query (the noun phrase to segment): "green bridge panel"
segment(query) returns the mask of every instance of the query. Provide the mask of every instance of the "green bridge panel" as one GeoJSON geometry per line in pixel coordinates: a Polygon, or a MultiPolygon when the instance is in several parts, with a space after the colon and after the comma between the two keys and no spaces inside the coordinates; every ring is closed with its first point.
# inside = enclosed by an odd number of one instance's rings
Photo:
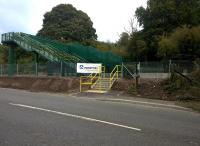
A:
{"type": "MultiPolygon", "coordinates": [[[[30,52],[34,52],[42,56],[50,61],[55,62],[69,63],[69,62],[73,63],[84,62],[101,63],[106,66],[114,65],[117,64],[121,64],[122,60],[122,58],[109,52],[103,52],[93,47],[88,46],[84,46],[80,44],[76,43],[69,43],[67,44],[61,43],[57,41],[37,36],[26,34],[21,32],[17,33],[11,32],[12,33],[8,33],[2,34],[1,41],[4,44],[10,45],[14,44],[19,46],[23,49],[30,52]]],[[[11,58],[13,57],[11,52],[11,58]]],[[[13,63],[11,60],[10,61],[13,63]]]]}

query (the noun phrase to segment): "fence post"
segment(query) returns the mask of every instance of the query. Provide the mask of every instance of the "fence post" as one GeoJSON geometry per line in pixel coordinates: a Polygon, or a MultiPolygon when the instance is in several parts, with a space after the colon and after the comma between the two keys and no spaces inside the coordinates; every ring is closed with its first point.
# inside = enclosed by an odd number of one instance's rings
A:
{"type": "Polygon", "coordinates": [[[16,64],[17,74],[18,76],[19,74],[19,68],[18,64],[16,64]]]}
{"type": "Polygon", "coordinates": [[[3,68],[1,63],[1,77],[3,74],[3,68]]]}
{"type": "Polygon", "coordinates": [[[8,76],[13,76],[14,74],[14,69],[15,55],[15,51],[13,46],[12,45],[9,49],[8,62],[8,76]]]}
{"type": "Polygon", "coordinates": [[[64,73],[65,75],[63,68],[63,62],[61,60],[60,73],[61,77],[64,77],[64,73]]]}
{"type": "Polygon", "coordinates": [[[140,72],[141,64],[139,60],[138,67],[138,72],[140,75],[140,72]]]}
{"type": "Polygon", "coordinates": [[[34,66],[35,70],[35,75],[38,76],[38,66],[39,54],[36,52],[34,52],[33,56],[34,54],[34,62],[35,68],[34,66]]]}
{"type": "Polygon", "coordinates": [[[122,61],[121,73],[121,74],[123,80],[124,74],[123,72],[124,68],[123,70],[124,65],[122,61]]]}
{"type": "Polygon", "coordinates": [[[171,73],[171,64],[172,62],[170,58],[169,63],[169,73],[171,73]]]}
{"type": "Polygon", "coordinates": [[[140,62],[136,62],[135,72],[136,74],[135,83],[136,91],[138,88],[138,77],[139,79],[138,74],[138,63],[140,62]]]}
{"type": "Polygon", "coordinates": [[[140,84],[140,78],[141,66],[141,62],[139,60],[138,69],[138,84],[140,84]]]}
{"type": "Polygon", "coordinates": [[[36,61],[35,66],[35,75],[38,76],[38,63],[36,61]]]}

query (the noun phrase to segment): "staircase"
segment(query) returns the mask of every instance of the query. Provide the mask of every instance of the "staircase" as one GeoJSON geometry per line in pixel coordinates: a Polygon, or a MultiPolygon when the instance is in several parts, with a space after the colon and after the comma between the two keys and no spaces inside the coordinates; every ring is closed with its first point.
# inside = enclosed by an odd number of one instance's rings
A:
{"type": "Polygon", "coordinates": [[[94,90],[106,91],[110,90],[110,78],[99,78],[93,86],[91,87],[93,91],[94,90]]]}
{"type": "Polygon", "coordinates": [[[105,93],[111,90],[112,87],[115,81],[119,79],[121,77],[122,71],[121,72],[122,68],[121,65],[116,65],[112,72],[110,74],[106,75],[105,76],[105,71],[104,73],[102,72],[97,75],[98,74],[93,75],[91,74],[87,77],[81,77],[80,82],[80,92],[82,92],[82,85],[90,85],[90,87],[91,89],[86,91],[86,92],[99,93],[105,93]],[[84,82],[83,83],[82,78],[86,78],[89,79],[89,82],[84,82]],[[96,78],[96,80],[93,84],[93,79],[96,78]]]}

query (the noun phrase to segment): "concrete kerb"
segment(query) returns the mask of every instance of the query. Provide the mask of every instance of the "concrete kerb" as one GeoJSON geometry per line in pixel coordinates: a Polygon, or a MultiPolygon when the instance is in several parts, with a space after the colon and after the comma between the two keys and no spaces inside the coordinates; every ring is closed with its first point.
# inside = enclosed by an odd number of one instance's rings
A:
{"type": "MultiPolygon", "coordinates": [[[[171,108],[179,110],[182,110],[193,111],[193,110],[179,106],[175,105],[174,102],[171,102],[159,100],[150,99],[140,98],[132,97],[132,99],[126,99],[124,98],[131,98],[129,97],[123,96],[123,98],[125,99],[120,98],[115,98],[120,96],[116,95],[112,95],[107,93],[105,94],[99,94],[95,96],[97,97],[91,96],[79,95],[82,93],[76,92],[68,94],[64,93],[58,93],[40,92],[31,92],[32,94],[49,94],[49,96],[53,96],[54,97],[56,96],[65,98],[68,97],[80,99],[95,100],[102,101],[115,102],[119,102],[131,104],[137,104],[149,106],[154,107],[171,108]],[[104,97],[107,96],[109,97],[104,97]]],[[[19,91],[26,92],[30,92],[30,91],[25,90],[21,90],[19,91]]],[[[9,89],[10,90],[18,90],[16,89],[9,89]]],[[[9,90],[7,89],[9,88],[2,88],[5,89],[9,90]]]]}
{"type": "Polygon", "coordinates": [[[133,104],[137,104],[149,106],[153,107],[157,107],[170,108],[181,110],[187,110],[188,112],[188,110],[192,111],[188,108],[187,108],[175,105],[174,102],[169,101],[165,101],[153,99],[137,98],[133,97],[132,99],[125,99],[128,97],[124,96],[123,95],[124,99],[120,98],[116,98],[116,96],[109,95],[105,94],[101,95],[103,94],[96,95],[98,94],[94,95],[97,97],[93,97],[83,96],[79,94],[81,93],[72,93],[74,94],[69,94],[69,96],[76,98],[83,98],[93,100],[105,101],[114,102],[119,102],[133,104]],[[104,96],[108,96],[109,97],[106,97],[104,96]]]}

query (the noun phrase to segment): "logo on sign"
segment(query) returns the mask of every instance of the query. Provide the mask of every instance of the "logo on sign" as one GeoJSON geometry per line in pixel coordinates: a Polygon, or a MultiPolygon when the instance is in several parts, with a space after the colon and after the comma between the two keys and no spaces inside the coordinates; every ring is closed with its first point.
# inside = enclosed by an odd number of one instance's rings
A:
{"type": "Polygon", "coordinates": [[[77,73],[97,73],[101,72],[101,64],[97,64],[87,63],[77,63],[77,73]]]}
{"type": "Polygon", "coordinates": [[[82,65],[80,65],[80,69],[84,69],[84,66],[82,65]]]}

